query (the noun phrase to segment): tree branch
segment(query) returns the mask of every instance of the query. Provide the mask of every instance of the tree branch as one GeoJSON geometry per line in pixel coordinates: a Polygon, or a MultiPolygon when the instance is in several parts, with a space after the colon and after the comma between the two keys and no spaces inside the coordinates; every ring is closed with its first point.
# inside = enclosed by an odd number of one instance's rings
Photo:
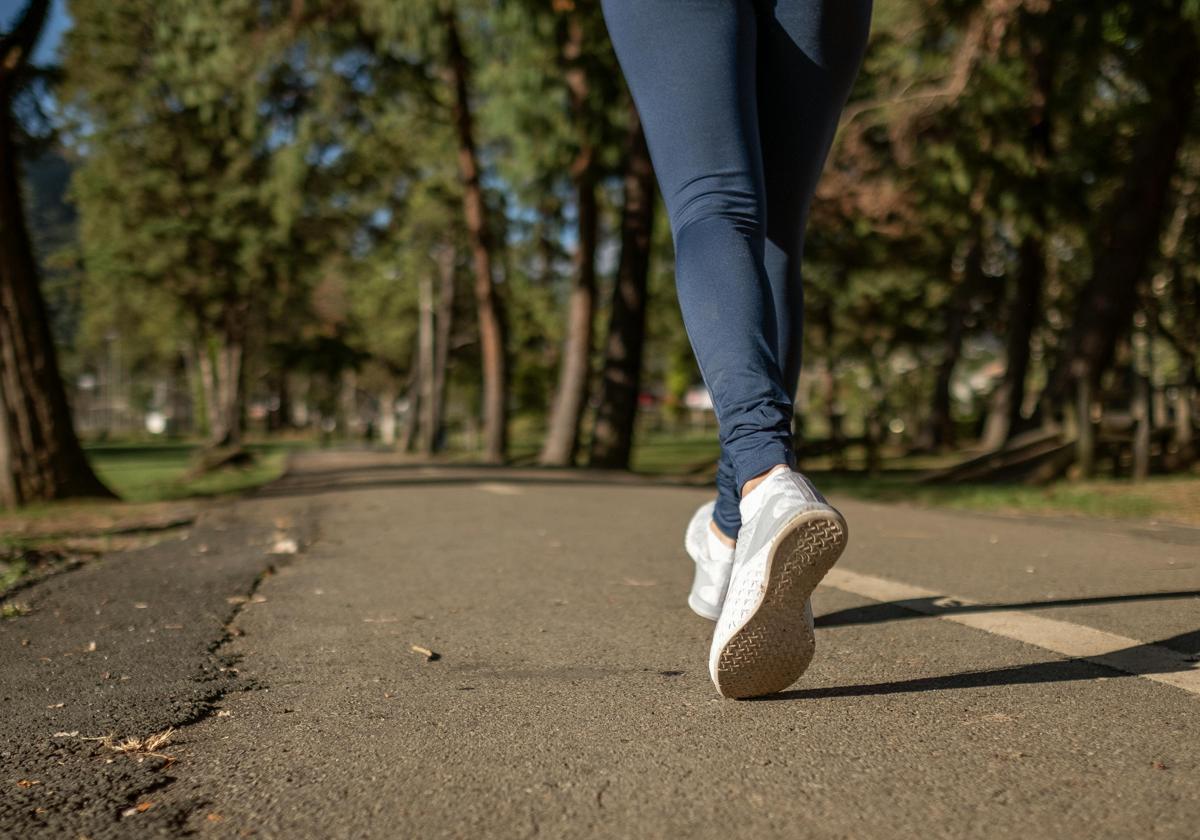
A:
{"type": "Polygon", "coordinates": [[[17,24],[11,31],[0,38],[0,85],[7,89],[11,84],[12,80],[26,64],[43,27],[49,6],[49,0],[30,0],[17,24]]]}

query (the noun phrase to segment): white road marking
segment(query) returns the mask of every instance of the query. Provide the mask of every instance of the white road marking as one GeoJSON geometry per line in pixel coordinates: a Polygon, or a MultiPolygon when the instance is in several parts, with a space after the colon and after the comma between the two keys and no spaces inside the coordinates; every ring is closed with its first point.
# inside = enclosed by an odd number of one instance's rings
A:
{"type": "Polygon", "coordinates": [[[1200,664],[1186,654],[1168,648],[1069,622],[1041,617],[1017,610],[1000,609],[972,612],[953,612],[955,606],[971,606],[979,603],[883,578],[836,568],[828,573],[821,583],[843,591],[881,602],[898,602],[898,606],[1031,645],[1069,657],[1078,658],[1200,695],[1200,664]]]}
{"type": "Polygon", "coordinates": [[[513,485],[491,482],[482,482],[476,485],[477,489],[498,495],[503,495],[512,496],[519,495],[523,492],[520,488],[513,485]]]}

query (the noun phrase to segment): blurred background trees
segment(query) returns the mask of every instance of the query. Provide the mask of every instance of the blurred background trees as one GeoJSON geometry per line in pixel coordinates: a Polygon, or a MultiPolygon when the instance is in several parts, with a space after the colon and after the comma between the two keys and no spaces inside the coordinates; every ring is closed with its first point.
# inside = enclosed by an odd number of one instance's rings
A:
{"type": "MultiPolygon", "coordinates": [[[[477,458],[628,468],[639,438],[713,427],[674,300],[671,247],[644,142],[594,0],[72,0],[18,3],[4,17],[3,187],[0,485],[4,502],[103,492],[74,441],[154,436],[203,439],[205,467],[239,460],[247,434],[339,438],[421,452],[460,451],[477,458]],[[65,35],[56,47],[33,51],[43,14],[65,35]]],[[[1041,0],[877,0],[872,41],[813,209],[806,255],[808,326],[796,432],[800,457],[871,469],[901,453],[942,454],[943,480],[1189,471],[1195,465],[1200,335],[1200,114],[1200,6],[1191,0],[1098,0],[1085,6],[1041,0]]]]}

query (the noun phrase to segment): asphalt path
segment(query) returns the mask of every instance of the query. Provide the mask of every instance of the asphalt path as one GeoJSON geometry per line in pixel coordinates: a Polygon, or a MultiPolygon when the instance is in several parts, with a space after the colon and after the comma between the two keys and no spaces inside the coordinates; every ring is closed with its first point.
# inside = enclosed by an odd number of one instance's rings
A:
{"type": "Polygon", "coordinates": [[[819,648],[812,668],[792,689],[770,699],[742,702],[719,699],[705,670],[711,625],[685,606],[691,568],[682,550],[682,527],[709,490],[604,473],[427,466],[373,453],[313,453],[299,458],[286,478],[253,497],[209,512],[184,538],[102,560],[22,592],[31,614],[0,623],[0,836],[423,837],[1196,837],[1200,811],[1200,531],[1181,527],[969,515],[833,499],[850,521],[850,547],[814,600],[819,648]],[[122,753],[89,738],[143,736],[176,727],[158,754],[122,753]]]}

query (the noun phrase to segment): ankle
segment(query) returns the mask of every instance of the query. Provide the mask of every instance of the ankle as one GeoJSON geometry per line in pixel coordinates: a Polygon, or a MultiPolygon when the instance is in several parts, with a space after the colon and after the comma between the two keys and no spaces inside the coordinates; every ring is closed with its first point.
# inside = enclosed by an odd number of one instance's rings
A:
{"type": "Polygon", "coordinates": [[[736,541],[728,536],[722,531],[720,530],[715,521],[710,521],[709,526],[710,532],[720,540],[720,542],[730,548],[735,547],[736,541]]]}
{"type": "Polygon", "coordinates": [[[743,499],[751,492],[755,489],[771,474],[782,467],[790,470],[790,466],[786,464],[779,464],[771,467],[750,479],[744,483],[741,489],[741,496],[743,499]]]}

